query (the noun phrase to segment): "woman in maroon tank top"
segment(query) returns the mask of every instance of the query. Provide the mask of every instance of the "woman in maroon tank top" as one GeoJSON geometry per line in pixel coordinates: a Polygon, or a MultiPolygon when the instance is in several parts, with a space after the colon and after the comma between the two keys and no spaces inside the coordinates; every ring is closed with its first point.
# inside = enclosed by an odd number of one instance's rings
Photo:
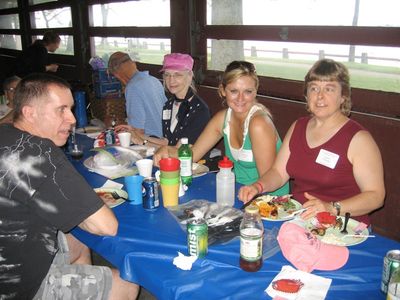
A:
{"type": "Polygon", "coordinates": [[[381,155],[377,145],[369,132],[358,123],[348,118],[351,106],[349,76],[347,68],[342,64],[329,59],[323,59],[315,63],[305,77],[304,91],[310,116],[301,118],[294,122],[288,131],[273,167],[253,185],[242,187],[239,192],[239,198],[246,203],[257,194],[277,189],[289,179],[293,180],[292,191],[293,197],[302,203],[307,210],[301,215],[306,220],[319,212],[326,211],[336,215],[344,215],[347,211],[356,219],[369,225],[368,214],[383,205],[385,193],[381,155]]]}

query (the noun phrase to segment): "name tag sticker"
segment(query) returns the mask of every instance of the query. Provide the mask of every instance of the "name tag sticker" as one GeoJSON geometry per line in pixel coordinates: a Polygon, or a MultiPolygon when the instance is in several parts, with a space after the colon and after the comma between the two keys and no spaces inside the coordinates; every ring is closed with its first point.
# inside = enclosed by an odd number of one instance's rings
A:
{"type": "Polygon", "coordinates": [[[316,160],[316,163],[323,165],[332,169],[334,169],[338,161],[339,157],[339,155],[335,153],[322,149],[321,149],[316,160]]]}
{"type": "Polygon", "coordinates": [[[163,120],[169,120],[171,117],[171,110],[163,110],[163,120]]]}
{"type": "Polygon", "coordinates": [[[239,154],[238,160],[244,161],[247,162],[252,162],[253,160],[253,154],[252,150],[246,150],[242,149],[239,154]]]}

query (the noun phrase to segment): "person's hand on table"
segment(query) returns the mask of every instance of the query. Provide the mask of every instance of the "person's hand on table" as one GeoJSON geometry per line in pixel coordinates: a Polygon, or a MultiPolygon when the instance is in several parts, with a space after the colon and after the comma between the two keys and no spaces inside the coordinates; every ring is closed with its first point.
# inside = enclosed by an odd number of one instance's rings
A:
{"type": "Polygon", "coordinates": [[[125,124],[119,124],[121,125],[116,125],[115,127],[115,131],[116,133],[123,132],[131,132],[132,129],[133,131],[133,127],[129,126],[131,125],[125,124]]]}
{"type": "Polygon", "coordinates": [[[155,153],[153,156],[153,164],[158,167],[159,167],[159,162],[162,158],[175,157],[176,159],[178,149],[174,146],[161,146],[155,153]]]}
{"type": "Polygon", "coordinates": [[[153,156],[153,164],[158,167],[159,167],[159,162],[162,158],[166,158],[169,157],[168,148],[170,146],[162,146],[157,150],[153,156]]]}
{"type": "Polygon", "coordinates": [[[259,192],[256,186],[252,185],[248,185],[246,186],[242,186],[239,191],[238,196],[239,200],[245,203],[246,203],[255,197],[258,193],[259,192]]]}
{"type": "Polygon", "coordinates": [[[323,201],[316,197],[309,194],[309,193],[305,192],[304,195],[305,197],[308,201],[303,204],[303,208],[308,208],[305,212],[301,214],[301,217],[305,220],[315,216],[319,212],[323,212],[325,211],[335,215],[334,207],[332,206],[331,202],[329,202],[323,201]]]}

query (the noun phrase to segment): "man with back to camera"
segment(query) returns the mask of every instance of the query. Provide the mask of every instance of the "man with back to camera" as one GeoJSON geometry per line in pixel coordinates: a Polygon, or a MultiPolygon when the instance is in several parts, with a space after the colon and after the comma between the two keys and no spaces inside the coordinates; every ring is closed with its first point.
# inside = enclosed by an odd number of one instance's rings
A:
{"type": "Polygon", "coordinates": [[[99,266],[90,266],[90,250],[71,235],[61,233],[70,231],[76,226],[94,234],[114,236],[118,231],[118,223],[113,213],[102,201],[67,159],[60,147],[66,143],[71,129],[75,124],[75,119],[71,110],[74,102],[68,83],[57,77],[47,74],[37,73],[23,78],[17,87],[14,100],[15,108],[13,123],[0,125],[0,209],[0,299],[88,299],[96,296],[96,299],[136,299],[139,288],[136,284],[122,280],[117,270],[99,266]]]}
{"type": "Polygon", "coordinates": [[[16,69],[15,73],[20,77],[23,77],[29,74],[37,72],[42,72],[40,73],[49,72],[57,72],[59,66],[56,64],[50,64],[49,61],[48,52],[54,53],[58,49],[60,45],[61,40],[59,35],[51,31],[49,31],[44,33],[43,39],[38,39],[31,45],[21,53],[16,62],[16,69]]]}
{"type": "Polygon", "coordinates": [[[158,79],[152,76],[146,71],[139,71],[135,61],[131,59],[127,53],[121,52],[115,52],[110,56],[108,64],[108,71],[116,77],[120,82],[126,86],[125,90],[126,108],[128,120],[128,124],[141,134],[145,134],[151,136],[162,137],[162,124],[161,122],[163,105],[167,100],[162,84],[158,79]]]}

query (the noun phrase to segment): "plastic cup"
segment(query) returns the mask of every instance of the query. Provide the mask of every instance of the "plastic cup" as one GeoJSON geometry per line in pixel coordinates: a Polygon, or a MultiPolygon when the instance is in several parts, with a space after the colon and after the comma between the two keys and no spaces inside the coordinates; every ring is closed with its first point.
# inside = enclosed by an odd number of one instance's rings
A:
{"type": "Polygon", "coordinates": [[[131,142],[131,133],[129,132],[122,132],[118,133],[118,138],[122,147],[129,147],[131,142]]]}
{"type": "Polygon", "coordinates": [[[178,205],[179,193],[180,180],[170,179],[166,179],[160,178],[160,182],[162,194],[163,203],[164,207],[174,206],[178,205]]]}
{"type": "Polygon", "coordinates": [[[159,162],[160,167],[160,171],[165,171],[167,172],[180,170],[180,160],[176,158],[172,158],[168,157],[170,158],[162,158],[159,162]]]}
{"type": "Polygon", "coordinates": [[[144,177],[140,175],[132,175],[134,176],[130,176],[124,177],[124,179],[125,187],[128,193],[128,199],[130,204],[135,205],[141,205],[143,201],[143,196],[142,191],[143,189],[142,184],[144,177]]]}
{"type": "Polygon", "coordinates": [[[160,169],[160,177],[167,178],[179,178],[180,174],[180,160],[176,158],[163,158],[159,161],[160,169]]]}
{"type": "Polygon", "coordinates": [[[144,177],[144,178],[151,177],[152,173],[153,164],[153,160],[151,159],[142,159],[135,162],[138,169],[140,175],[144,177]]]}

